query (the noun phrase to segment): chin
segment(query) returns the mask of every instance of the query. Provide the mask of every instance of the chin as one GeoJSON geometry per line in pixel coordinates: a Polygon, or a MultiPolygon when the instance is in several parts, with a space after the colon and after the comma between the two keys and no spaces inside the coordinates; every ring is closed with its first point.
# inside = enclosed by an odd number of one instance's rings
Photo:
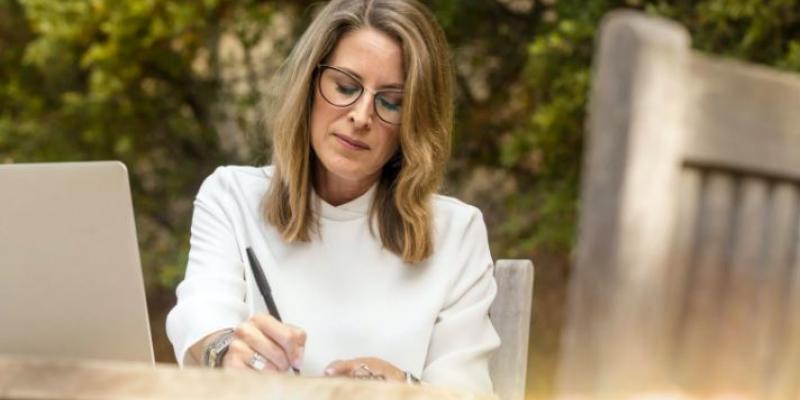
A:
{"type": "Polygon", "coordinates": [[[322,165],[327,172],[340,178],[348,180],[361,180],[374,174],[376,172],[364,165],[364,163],[356,160],[335,156],[333,160],[323,161],[322,165]]]}

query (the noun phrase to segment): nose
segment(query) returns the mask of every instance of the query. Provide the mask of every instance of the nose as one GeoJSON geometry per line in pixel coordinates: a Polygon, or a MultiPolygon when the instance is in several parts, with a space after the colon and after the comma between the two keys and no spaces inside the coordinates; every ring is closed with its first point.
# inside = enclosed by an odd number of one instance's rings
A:
{"type": "Polygon", "coordinates": [[[352,107],[348,114],[348,118],[353,123],[356,130],[363,130],[361,129],[369,130],[372,120],[373,109],[372,104],[374,100],[373,97],[374,95],[366,91],[362,95],[352,107]]]}

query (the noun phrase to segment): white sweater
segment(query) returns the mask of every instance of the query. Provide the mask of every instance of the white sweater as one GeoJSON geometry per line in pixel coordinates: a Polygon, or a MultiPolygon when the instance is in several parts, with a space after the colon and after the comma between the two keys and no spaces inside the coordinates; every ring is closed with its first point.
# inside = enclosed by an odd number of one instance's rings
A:
{"type": "Polygon", "coordinates": [[[489,320],[488,311],[497,291],[484,221],[478,209],[449,197],[435,195],[433,201],[435,230],[433,255],[419,265],[408,265],[399,257],[383,248],[379,239],[370,234],[368,213],[377,185],[352,202],[335,207],[314,196],[314,209],[320,219],[320,234],[313,236],[311,242],[289,244],[283,241],[275,228],[264,221],[260,207],[272,173],[272,167],[221,167],[205,180],[195,200],[188,263],[184,279],[177,288],[177,304],[167,316],[167,334],[174,347],[176,358],[183,365],[189,347],[210,333],[236,326],[255,313],[266,313],[266,307],[246,263],[246,247],[252,247],[261,263],[284,322],[304,329],[308,333],[302,375],[318,376],[334,360],[361,357],[379,357],[431,384],[483,393],[492,391],[488,370],[488,359],[500,342],[489,320]]]}

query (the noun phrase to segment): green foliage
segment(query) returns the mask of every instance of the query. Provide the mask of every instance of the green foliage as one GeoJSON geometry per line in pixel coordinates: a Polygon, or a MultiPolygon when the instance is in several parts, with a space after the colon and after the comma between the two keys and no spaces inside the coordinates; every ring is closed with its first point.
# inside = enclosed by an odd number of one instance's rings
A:
{"type": "MultiPolygon", "coordinates": [[[[233,95],[223,83],[219,70],[223,67],[217,46],[221,36],[227,33],[239,39],[245,48],[253,47],[270,26],[274,7],[292,8],[280,2],[207,0],[187,2],[174,2],[155,0],[0,0],[0,162],[20,162],[119,159],[129,166],[144,266],[149,287],[172,287],[181,278],[186,258],[191,200],[201,180],[215,167],[225,163],[250,161],[220,145],[221,134],[214,123],[219,104],[233,103],[234,112],[253,109],[259,100],[250,93],[233,95]]],[[[255,123],[242,129],[253,131],[255,123]]]]}

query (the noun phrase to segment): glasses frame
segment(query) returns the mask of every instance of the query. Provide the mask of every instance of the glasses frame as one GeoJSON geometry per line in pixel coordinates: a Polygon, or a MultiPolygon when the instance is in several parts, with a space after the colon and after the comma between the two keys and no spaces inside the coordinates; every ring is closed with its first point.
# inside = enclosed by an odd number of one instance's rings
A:
{"type": "Polygon", "coordinates": [[[376,90],[371,90],[366,87],[360,79],[349,72],[335,66],[324,64],[317,64],[317,89],[321,97],[329,104],[335,107],[342,108],[347,108],[358,102],[365,92],[370,94],[373,96],[372,101],[373,109],[376,116],[383,122],[396,127],[402,124],[400,122],[396,123],[388,121],[382,117],[378,111],[377,102],[378,95],[382,93],[404,93],[403,89],[392,89],[392,88],[376,90]],[[325,69],[332,69],[345,75],[357,82],[361,89],[358,95],[349,103],[345,105],[339,105],[334,103],[326,97],[322,90],[322,86],[321,77],[325,69]]]}

